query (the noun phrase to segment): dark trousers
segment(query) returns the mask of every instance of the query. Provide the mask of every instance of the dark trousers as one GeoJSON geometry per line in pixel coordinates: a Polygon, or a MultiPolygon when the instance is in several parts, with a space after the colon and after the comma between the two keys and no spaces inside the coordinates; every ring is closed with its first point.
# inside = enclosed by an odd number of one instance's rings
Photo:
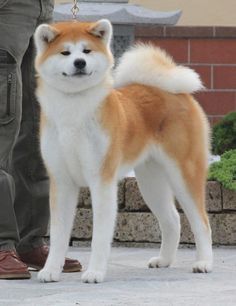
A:
{"type": "Polygon", "coordinates": [[[42,244],[42,237],[46,234],[49,217],[48,186],[48,179],[40,156],[38,132],[39,107],[34,94],[35,88],[34,53],[33,35],[36,28],[40,23],[47,23],[51,21],[53,8],[53,0],[0,0],[0,249],[6,250],[15,248],[20,252],[27,251],[42,244]]]}

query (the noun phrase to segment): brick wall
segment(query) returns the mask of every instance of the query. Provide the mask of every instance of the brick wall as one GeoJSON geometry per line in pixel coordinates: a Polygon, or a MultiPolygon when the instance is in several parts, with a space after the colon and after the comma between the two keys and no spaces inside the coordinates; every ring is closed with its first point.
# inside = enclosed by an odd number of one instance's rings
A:
{"type": "Polygon", "coordinates": [[[195,95],[197,99],[207,114],[212,125],[229,112],[236,110],[236,27],[184,27],[180,26],[176,27],[140,26],[135,26],[135,37],[136,41],[146,42],[150,42],[165,49],[169,53],[171,54],[176,62],[189,66],[197,71],[200,75],[206,88],[206,90],[195,95]]]}

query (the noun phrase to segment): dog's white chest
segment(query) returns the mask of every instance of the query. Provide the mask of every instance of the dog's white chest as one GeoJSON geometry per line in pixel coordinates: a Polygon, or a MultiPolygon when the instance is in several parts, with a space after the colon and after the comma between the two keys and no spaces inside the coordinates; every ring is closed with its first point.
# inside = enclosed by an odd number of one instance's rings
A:
{"type": "Polygon", "coordinates": [[[63,97],[59,93],[51,90],[47,90],[47,95],[41,100],[41,104],[44,111],[55,129],[55,145],[58,146],[64,160],[71,175],[78,185],[86,185],[98,177],[102,162],[107,151],[109,140],[105,132],[101,127],[98,117],[97,107],[104,94],[103,91],[101,95],[92,93],[86,96],[71,98],[70,96],[61,98],[63,97]]]}
{"type": "Polygon", "coordinates": [[[71,120],[71,122],[67,124],[61,125],[59,123],[57,127],[58,131],[58,138],[59,144],[63,153],[66,163],[73,178],[80,185],[88,185],[89,182],[97,178],[99,174],[100,169],[108,144],[108,140],[104,133],[101,129],[95,117],[85,117],[82,122],[78,122],[71,120]]]}

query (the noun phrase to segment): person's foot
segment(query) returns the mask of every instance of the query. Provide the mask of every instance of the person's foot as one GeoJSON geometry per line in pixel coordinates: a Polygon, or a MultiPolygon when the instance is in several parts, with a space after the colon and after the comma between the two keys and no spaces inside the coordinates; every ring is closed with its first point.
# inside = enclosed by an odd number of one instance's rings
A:
{"type": "Polygon", "coordinates": [[[0,250],[0,279],[28,279],[32,276],[31,275],[26,264],[22,262],[18,255],[17,255],[16,251],[9,251],[11,250],[6,251],[0,250]]]}
{"type": "MultiPolygon", "coordinates": [[[[37,270],[41,270],[44,266],[49,252],[49,250],[48,246],[44,245],[41,246],[30,251],[25,253],[20,253],[19,255],[22,261],[29,267],[31,267],[37,270]]],[[[83,269],[79,261],[75,259],[65,258],[65,263],[63,268],[63,272],[79,272],[83,269]]]]}

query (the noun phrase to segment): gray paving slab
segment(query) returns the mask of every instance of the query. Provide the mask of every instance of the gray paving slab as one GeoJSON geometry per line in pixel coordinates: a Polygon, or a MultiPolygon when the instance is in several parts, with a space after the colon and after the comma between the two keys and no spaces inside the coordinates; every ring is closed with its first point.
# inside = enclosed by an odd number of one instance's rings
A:
{"type": "MultiPolygon", "coordinates": [[[[194,249],[179,249],[177,259],[172,268],[154,269],[148,269],[146,265],[149,258],[155,255],[157,251],[153,248],[113,248],[109,266],[108,274],[105,282],[100,284],[83,284],[80,279],[82,273],[63,274],[60,282],[44,284],[38,282],[36,278],[36,272],[32,272],[32,278],[29,280],[14,280],[10,281],[0,280],[0,305],[47,306],[70,306],[74,305],[85,306],[116,306],[114,305],[145,306],[153,305],[162,306],[236,306],[236,248],[225,248],[221,247],[214,250],[215,262],[215,267],[213,272],[208,274],[195,274],[191,273],[191,265],[194,259],[195,253],[194,249]]],[[[90,248],[70,248],[69,256],[80,259],[85,269],[87,266],[90,252],[90,248]]]]}

